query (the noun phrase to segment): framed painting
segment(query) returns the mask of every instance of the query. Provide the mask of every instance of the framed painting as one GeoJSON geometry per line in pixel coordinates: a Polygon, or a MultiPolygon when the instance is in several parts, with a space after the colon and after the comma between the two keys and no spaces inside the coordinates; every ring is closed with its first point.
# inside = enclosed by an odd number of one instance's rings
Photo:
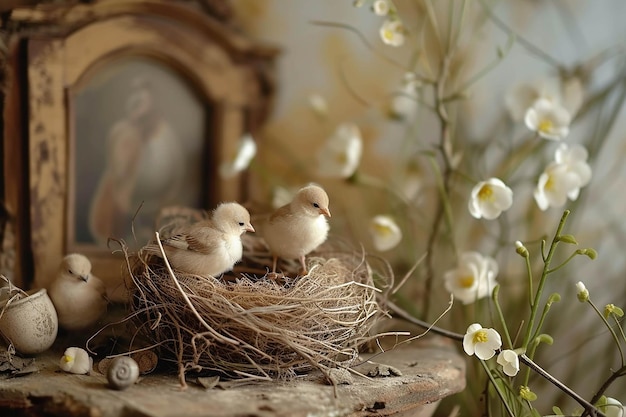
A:
{"type": "MultiPolygon", "coordinates": [[[[233,25],[195,7],[192,1],[136,0],[101,0],[86,4],[63,5],[49,4],[46,9],[15,9],[10,16],[21,30],[11,34],[9,53],[10,77],[3,114],[4,188],[6,209],[19,232],[16,238],[16,281],[26,287],[44,287],[55,272],[63,255],[73,252],[85,253],[92,261],[93,273],[103,278],[112,289],[120,287],[124,259],[117,246],[108,245],[110,238],[123,240],[131,250],[139,248],[153,236],[155,215],[162,206],[180,205],[210,209],[221,201],[246,199],[246,176],[223,180],[217,176],[217,166],[236,151],[237,142],[244,133],[258,129],[269,113],[274,93],[273,66],[278,50],[258,44],[233,29],[233,25]]],[[[215,8],[220,14],[229,9],[215,8]]]]}
{"type": "Polygon", "coordinates": [[[171,205],[181,205],[198,208],[213,203],[206,198],[212,190],[202,180],[212,175],[204,169],[211,165],[210,155],[204,147],[211,140],[207,136],[207,122],[211,120],[210,109],[183,76],[153,57],[127,56],[112,60],[85,75],[83,80],[68,94],[70,121],[69,165],[73,172],[69,176],[67,248],[71,251],[88,252],[108,247],[109,239],[123,240],[131,250],[136,250],[154,236],[154,221],[161,208],[171,205]]]}

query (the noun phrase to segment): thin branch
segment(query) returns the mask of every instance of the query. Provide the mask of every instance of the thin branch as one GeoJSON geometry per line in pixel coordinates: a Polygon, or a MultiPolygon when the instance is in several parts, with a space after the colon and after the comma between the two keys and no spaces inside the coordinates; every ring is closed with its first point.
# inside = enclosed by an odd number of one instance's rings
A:
{"type": "Polygon", "coordinates": [[[519,355],[519,360],[538,374],[558,388],[577,402],[583,407],[585,408],[586,412],[595,417],[606,417],[605,414],[598,410],[595,406],[588,402],[583,398],[571,389],[550,374],[534,362],[524,354],[519,355]]]}

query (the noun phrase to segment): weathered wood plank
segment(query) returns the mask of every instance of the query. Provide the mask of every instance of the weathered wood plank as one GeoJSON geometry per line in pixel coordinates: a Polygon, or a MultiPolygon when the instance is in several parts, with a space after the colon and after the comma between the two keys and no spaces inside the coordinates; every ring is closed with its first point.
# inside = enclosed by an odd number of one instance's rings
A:
{"type": "MultiPolygon", "coordinates": [[[[294,381],[261,382],[224,390],[217,388],[207,390],[189,381],[188,389],[182,391],[175,374],[156,373],[141,378],[138,383],[125,391],[115,391],[106,387],[106,377],[97,373],[89,375],[74,375],[61,372],[58,367],[56,353],[51,353],[36,359],[43,369],[39,373],[0,382],[0,413],[21,410],[30,416],[49,415],[118,417],[123,416],[175,417],[182,416],[211,416],[220,417],[253,416],[263,417],[274,416],[375,416],[396,415],[427,415],[434,408],[428,404],[435,403],[442,398],[462,390],[465,385],[465,368],[463,360],[450,345],[427,342],[390,351],[375,357],[375,362],[395,367],[403,373],[399,376],[368,378],[354,376],[351,385],[330,386],[323,383],[321,374],[315,373],[294,381]]],[[[374,365],[366,363],[354,368],[363,373],[374,365]]]]}

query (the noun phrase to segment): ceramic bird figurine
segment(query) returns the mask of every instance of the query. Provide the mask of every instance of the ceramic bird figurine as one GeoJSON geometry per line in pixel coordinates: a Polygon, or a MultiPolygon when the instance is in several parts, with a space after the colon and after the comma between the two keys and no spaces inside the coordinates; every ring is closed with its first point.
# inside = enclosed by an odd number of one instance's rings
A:
{"type": "Polygon", "coordinates": [[[103,282],[91,273],[91,263],[85,255],[75,253],[64,256],[56,276],[48,290],[49,295],[56,309],[60,326],[68,330],[79,330],[87,328],[96,322],[106,311],[108,302],[106,294],[106,288],[103,282]]]}
{"type": "Polygon", "coordinates": [[[262,234],[273,256],[272,272],[275,273],[278,258],[289,259],[298,259],[301,263],[303,275],[308,273],[305,261],[306,255],[315,249],[327,239],[329,228],[327,217],[331,217],[328,194],[318,185],[308,185],[297,192],[291,202],[279,208],[263,222],[262,234]]]}
{"type": "Polygon", "coordinates": [[[84,349],[76,347],[70,347],[65,350],[59,364],[60,368],[65,372],[77,374],[85,374],[90,373],[93,365],[93,360],[84,349]]]}
{"type": "MultiPolygon", "coordinates": [[[[214,211],[210,219],[194,223],[186,227],[177,234],[161,241],[168,260],[172,267],[181,272],[204,276],[217,276],[232,269],[236,263],[241,260],[243,253],[241,238],[242,233],[255,231],[250,221],[250,214],[244,207],[237,203],[221,203],[214,211]]],[[[161,252],[156,243],[151,243],[142,249],[161,256],[161,252]]]]}

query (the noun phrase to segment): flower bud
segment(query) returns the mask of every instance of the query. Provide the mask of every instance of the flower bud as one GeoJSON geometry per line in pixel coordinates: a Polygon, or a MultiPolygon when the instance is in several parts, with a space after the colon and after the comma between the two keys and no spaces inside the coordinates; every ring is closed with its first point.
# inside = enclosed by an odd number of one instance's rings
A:
{"type": "Polygon", "coordinates": [[[527,258],[529,257],[529,253],[527,249],[520,240],[515,242],[516,249],[516,253],[525,258],[527,258]]]}
{"type": "Polygon", "coordinates": [[[584,255],[588,257],[592,260],[596,259],[597,255],[597,253],[594,249],[590,248],[586,248],[584,249],[580,249],[575,252],[580,255],[584,255]]]}
{"type": "Polygon", "coordinates": [[[521,386],[520,389],[519,394],[522,399],[528,401],[534,401],[537,399],[537,395],[533,392],[532,392],[528,386],[521,386]]]}
{"type": "Polygon", "coordinates": [[[589,293],[584,284],[581,280],[576,284],[577,292],[577,296],[579,301],[582,302],[587,302],[589,298],[589,293]]]}
{"type": "Polygon", "coordinates": [[[565,235],[561,235],[558,240],[565,243],[577,245],[578,243],[572,234],[565,234],[565,235]]]}
{"type": "Polygon", "coordinates": [[[608,319],[608,317],[612,314],[618,317],[622,317],[624,314],[623,310],[619,307],[618,307],[613,304],[608,304],[605,306],[604,313],[604,317],[608,319]]]}

